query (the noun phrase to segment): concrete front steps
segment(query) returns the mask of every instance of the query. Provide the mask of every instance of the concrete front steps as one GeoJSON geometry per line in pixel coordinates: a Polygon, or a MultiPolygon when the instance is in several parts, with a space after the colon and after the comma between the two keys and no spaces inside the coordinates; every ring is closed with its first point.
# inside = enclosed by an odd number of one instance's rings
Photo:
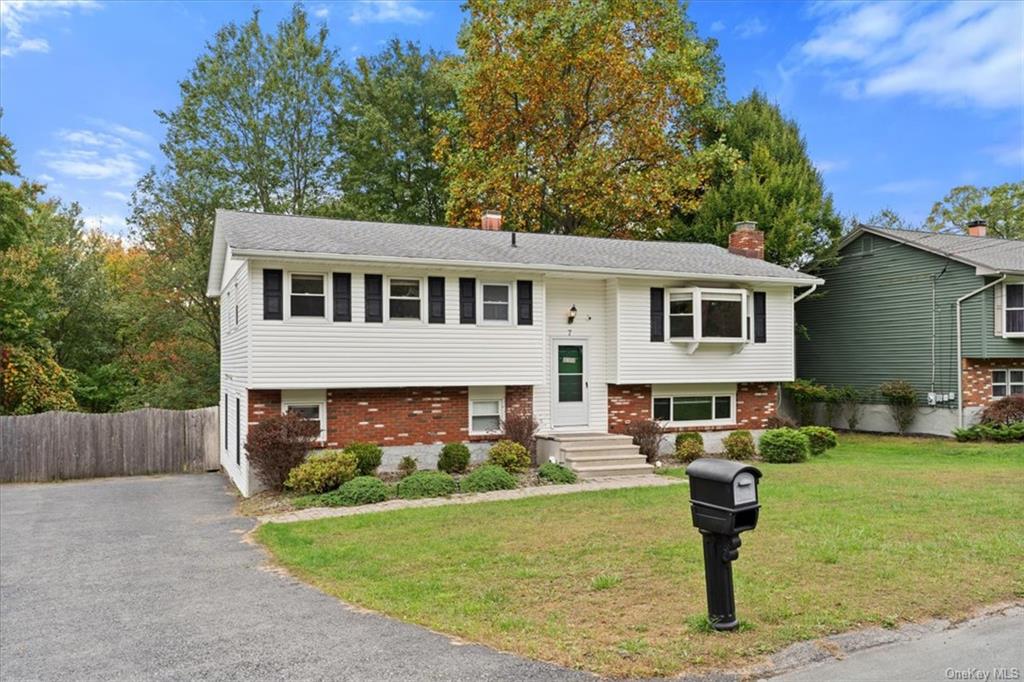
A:
{"type": "Polygon", "coordinates": [[[579,433],[575,434],[549,434],[538,437],[538,453],[543,461],[553,456],[577,473],[580,479],[589,479],[618,476],[643,475],[653,473],[654,467],[650,465],[629,436],[594,433],[579,433]]]}

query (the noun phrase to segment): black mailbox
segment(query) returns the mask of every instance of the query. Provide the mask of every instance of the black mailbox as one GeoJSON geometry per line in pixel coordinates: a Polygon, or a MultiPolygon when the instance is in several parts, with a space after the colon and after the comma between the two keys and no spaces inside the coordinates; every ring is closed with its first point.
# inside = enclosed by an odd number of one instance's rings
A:
{"type": "Polygon", "coordinates": [[[739,533],[754,529],[757,525],[760,506],[757,487],[762,474],[757,468],[728,460],[700,458],[686,468],[690,487],[692,522],[702,535],[703,543],[709,621],[716,630],[733,630],[739,625],[736,615],[731,562],[737,559],[741,543],[739,533]]]}
{"type": "Polygon", "coordinates": [[[695,527],[715,533],[731,535],[756,528],[759,507],[757,487],[761,472],[755,467],[727,460],[700,458],[686,468],[690,486],[692,519],[695,527]]]}

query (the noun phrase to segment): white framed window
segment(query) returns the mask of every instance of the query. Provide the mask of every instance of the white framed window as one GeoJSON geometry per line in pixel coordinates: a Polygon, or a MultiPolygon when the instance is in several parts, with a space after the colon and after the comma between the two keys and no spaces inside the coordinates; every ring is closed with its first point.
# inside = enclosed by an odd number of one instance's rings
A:
{"type": "Polygon", "coordinates": [[[326,293],[325,274],[309,274],[289,273],[289,317],[325,318],[325,307],[326,293]]]}
{"type": "Polygon", "coordinates": [[[326,390],[287,390],[282,392],[282,413],[294,413],[309,421],[314,421],[321,427],[317,440],[326,442],[327,429],[326,390]]]}
{"type": "Polygon", "coordinates": [[[481,305],[480,318],[484,323],[495,324],[507,324],[511,322],[512,299],[512,288],[510,283],[481,283],[481,305]]]}
{"type": "Polygon", "coordinates": [[[741,289],[693,288],[668,289],[669,304],[667,312],[669,333],[667,338],[671,341],[698,342],[723,342],[734,343],[747,341],[748,291],[741,289]]]}
{"type": "Polygon", "coordinates": [[[1005,397],[1011,395],[1024,395],[1024,369],[994,369],[991,374],[992,380],[992,397],[997,398],[1005,397]]]}
{"type": "Polygon", "coordinates": [[[1004,283],[1004,327],[1004,336],[1024,337],[1024,282],[1020,283],[1004,283]]]}
{"type": "Polygon", "coordinates": [[[505,386],[471,386],[468,391],[469,405],[469,435],[496,435],[502,432],[502,422],[505,411],[505,386]]]}
{"type": "Polygon", "coordinates": [[[735,423],[735,394],[723,392],[695,392],[669,395],[656,393],[652,399],[652,413],[654,420],[666,423],[671,426],[708,426],[735,423]]]}
{"type": "Polygon", "coordinates": [[[422,294],[423,288],[421,278],[402,278],[396,277],[388,279],[388,320],[407,320],[418,321],[422,320],[422,294]]]}

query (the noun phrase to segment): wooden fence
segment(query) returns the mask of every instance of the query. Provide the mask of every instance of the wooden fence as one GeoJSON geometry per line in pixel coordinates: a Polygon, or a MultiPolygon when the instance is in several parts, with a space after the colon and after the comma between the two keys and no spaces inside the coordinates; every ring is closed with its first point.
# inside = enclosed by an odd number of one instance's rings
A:
{"type": "Polygon", "coordinates": [[[219,469],[218,406],[183,411],[148,408],[124,413],[98,414],[54,412],[23,416],[0,416],[0,482],[20,482],[165,473],[196,473],[219,469]]]}

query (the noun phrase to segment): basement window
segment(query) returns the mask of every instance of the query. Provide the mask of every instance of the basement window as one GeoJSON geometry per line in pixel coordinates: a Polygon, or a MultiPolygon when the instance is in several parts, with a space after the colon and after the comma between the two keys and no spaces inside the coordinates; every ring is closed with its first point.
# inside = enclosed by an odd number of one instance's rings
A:
{"type": "Polygon", "coordinates": [[[732,394],[690,395],[658,396],[653,397],[653,416],[656,421],[666,422],[670,425],[687,426],[730,424],[735,423],[734,408],[735,400],[732,394]]]}
{"type": "Polygon", "coordinates": [[[471,418],[470,433],[476,435],[501,433],[502,400],[477,400],[471,402],[471,418]]]}
{"type": "Polygon", "coordinates": [[[1024,395],[1024,370],[998,369],[992,371],[992,397],[999,398],[1011,395],[1024,395]]]}
{"type": "Polygon", "coordinates": [[[327,428],[326,419],[326,392],[322,390],[284,390],[282,394],[282,412],[299,416],[305,421],[317,422],[319,429],[319,433],[316,440],[325,441],[327,428]]]}

